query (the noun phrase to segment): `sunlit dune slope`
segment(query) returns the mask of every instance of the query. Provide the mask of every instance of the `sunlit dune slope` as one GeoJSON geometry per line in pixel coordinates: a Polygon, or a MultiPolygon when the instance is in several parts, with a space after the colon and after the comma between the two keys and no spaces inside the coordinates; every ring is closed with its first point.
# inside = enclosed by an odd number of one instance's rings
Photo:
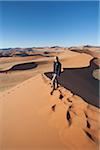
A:
{"type": "Polygon", "coordinates": [[[97,108],[90,105],[85,102],[79,97],[75,95],[62,87],[58,87],[60,88],[54,92],[54,95],[50,95],[51,88],[50,81],[44,75],[40,75],[40,74],[35,77],[28,80],[9,90],[0,94],[0,117],[1,143],[0,145],[2,150],[32,150],[67,150],[65,149],[74,150],[78,150],[82,149],[91,150],[97,150],[99,141],[98,136],[99,126],[98,117],[99,113],[97,108]]]}

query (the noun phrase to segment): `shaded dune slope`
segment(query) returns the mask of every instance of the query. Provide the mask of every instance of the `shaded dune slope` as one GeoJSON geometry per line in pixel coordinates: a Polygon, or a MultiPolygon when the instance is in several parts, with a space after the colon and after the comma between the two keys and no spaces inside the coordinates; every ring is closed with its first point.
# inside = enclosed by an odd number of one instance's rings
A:
{"type": "Polygon", "coordinates": [[[10,69],[2,71],[0,71],[0,73],[10,72],[11,71],[24,70],[32,69],[37,67],[39,65],[33,62],[27,62],[29,63],[24,63],[15,65],[10,68],[10,69]]]}
{"type": "Polygon", "coordinates": [[[85,49],[79,50],[81,49],[74,49],[70,51],[81,53],[85,53],[90,55],[94,57],[95,58],[100,58],[100,48],[97,50],[85,49]]]}
{"type": "Polygon", "coordinates": [[[37,65],[37,64],[33,62],[31,62],[29,63],[19,64],[14,66],[10,69],[8,70],[10,71],[21,70],[25,70],[32,69],[38,66],[37,65]]]}
{"type": "MultiPolygon", "coordinates": [[[[95,106],[99,107],[99,82],[98,80],[94,78],[92,74],[95,69],[98,69],[98,66],[93,62],[94,58],[90,63],[90,66],[81,68],[64,68],[64,72],[61,73],[61,77],[59,78],[59,82],[61,85],[61,86],[65,87],[65,88],[70,90],[74,93],[80,96],[86,101],[90,104],[91,104],[95,106]]],[[[45,73],[45,74],[47,77],[52,78],[52,72],[47,72],[49,73],[45,73]]]]}

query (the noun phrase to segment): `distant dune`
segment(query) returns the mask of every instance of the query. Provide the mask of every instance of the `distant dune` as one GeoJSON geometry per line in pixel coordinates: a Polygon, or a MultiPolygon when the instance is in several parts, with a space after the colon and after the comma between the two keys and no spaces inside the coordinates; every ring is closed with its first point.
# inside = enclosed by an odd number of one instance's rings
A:
{"type": "Polygon", "coordinates": [[[69,50],[81,53],[86,53],[94,57],[95,58],[100,58],[100,47],[98,46],[99,47],[93,46],[84,46],[80,47],[70,47],[69,50]]]}
{"type": "Polygon", "coordinates": [[[60,47],[55,46],[53,47],[43,47],[37,48],[39,47],[35,48],[15,48],[1,49],[0,52],[0,57],[16,57],[20,56],[21,57],[25,57],[29,56],[36,55],[48,56],[48,54],[55,52],[53,53],[58,52],[60,52],[64,50],[66,48],[60,47]]]}

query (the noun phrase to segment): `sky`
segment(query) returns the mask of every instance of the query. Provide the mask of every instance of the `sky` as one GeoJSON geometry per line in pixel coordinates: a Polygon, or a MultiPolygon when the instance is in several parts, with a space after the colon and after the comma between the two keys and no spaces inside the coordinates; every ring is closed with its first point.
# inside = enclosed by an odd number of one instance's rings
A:
{"type": "Polygon", "coordinates": [[[19,47],[29,47],[56,46],[62,46],[67,47],[65,46],[88,45],[100,45],[99,36],[99,2],[97,1],[0,1],[0,48],[19,47]]]}

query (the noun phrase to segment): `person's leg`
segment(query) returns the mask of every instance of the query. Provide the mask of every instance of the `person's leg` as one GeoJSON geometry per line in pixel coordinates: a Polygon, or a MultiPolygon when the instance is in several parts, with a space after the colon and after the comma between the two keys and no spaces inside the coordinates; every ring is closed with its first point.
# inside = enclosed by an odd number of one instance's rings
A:
{"type": "Polygon", "coordinates": [[[58,84],[58,78],[60,77],[56,76],[56,87],[58,88],[59,87],[58,84]]]}
{"type": "Polygon", "coordinates": [[[55,78],[53,80],[53,90],[55,90],[56,84],[56,75],[55,78]]]}
{"type": "Polygon", "coordinates": [[[58,87],[58,76],[56,80],[57,80],[57,89],[58,87]]]}
{"type": "Polygon", "coordinates": [[[51,81],[52,85],[52,88],[54,86],[55,82],[56,74],[53,74],[53,77],[51,81]]]}
{"type": "Polygon", "coordinates": [[[52,84],[55,79],[56,75],[57,74],[53,74],[52,82],[52,84]]]}
{"type": "Polygon", "coordinates": [[[56,75],[55,73],[52,79],[52,84],[53,88],[51,92],[51,96],[52,95],[55,89],[56,81],[56,75]]]}

